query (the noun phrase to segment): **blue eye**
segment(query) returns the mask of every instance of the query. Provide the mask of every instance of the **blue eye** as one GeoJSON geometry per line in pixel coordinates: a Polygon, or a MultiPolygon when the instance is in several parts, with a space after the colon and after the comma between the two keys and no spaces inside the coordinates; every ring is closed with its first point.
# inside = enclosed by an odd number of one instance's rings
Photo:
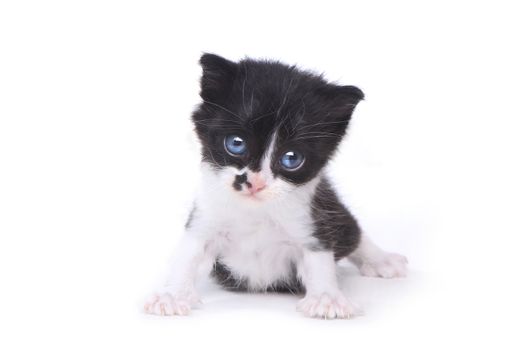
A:
{"type": "Polygon", "coordinates": [[[225,148],[228,153],[234,156],[238,156],[244,154],[246,151],[246,142],[241,138],[239,136],[231,135],[232,136],[227,136],[224,141],[225,148]]]}
{"type": "Polygon", "coordinates": [[[287,170],[295,170],[302,166],[304,162],[304,156],[300,153],[292,151],[287,151],[281,158],[280,162],[283,167],[287,170]]]}

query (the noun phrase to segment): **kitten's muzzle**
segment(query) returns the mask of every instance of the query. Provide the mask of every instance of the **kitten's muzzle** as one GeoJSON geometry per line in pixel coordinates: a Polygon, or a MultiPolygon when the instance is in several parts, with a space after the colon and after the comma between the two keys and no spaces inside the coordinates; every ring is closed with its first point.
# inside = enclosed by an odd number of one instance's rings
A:
{"type": "Polygon", "coordinates": [[[245,173],[236,176],[233,185],[234,189],[238,191],[243,191],[243,185],[246,185],[246,189],[247,189],[250,195],[254,195],[259,192],[265,189],[267,185],[266,180],[262,177],[260,173],[245,173]]]}

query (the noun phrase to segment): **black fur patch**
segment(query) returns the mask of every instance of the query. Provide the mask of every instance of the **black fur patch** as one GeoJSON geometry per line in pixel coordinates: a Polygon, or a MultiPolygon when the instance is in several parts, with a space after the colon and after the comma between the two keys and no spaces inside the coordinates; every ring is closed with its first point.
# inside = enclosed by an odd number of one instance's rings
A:
{"type": "MultiPolygon", "coordinates": [[[[229,268],[218,260],[217,260],[214,265],[211,275],[217,282],[226,289],[233,291],[244,292],[249,291],[248,286],[248,281],[245,279],[240,279],[233,275],[229,268]]],[[[303,294],[305,291],[305,287],[297,276],[297,272],[294,264],[290,268],[289,278],[284,280],[279,280],[274,283],[265,290],[262,290],[258,292],[269,292],[284,293],[303,294]]]]}
{"type": "Polygon", "coordinates": [[[242,184],[246,183],[248,187],[251,187],[251,185],[247,180],[247,175],[248,174],[244,173],[243,174],[235,176],[235,179],[232,186],[235,190],[240,191],[242,190],[242,184]]]}
{"type": "Polygon", "coordinates": [[[340,201],[327,179],[323,178],[317,188],[312,202],[311,209],[312,214],[315,224],[315,230],[314,235],[319,241],[319,246],[310,248],[314,250],[318,249],[333,250],[336,261],[347,256],[356,249],[360,241],[361,231],[356,220],[347,209],[340,201]]]}

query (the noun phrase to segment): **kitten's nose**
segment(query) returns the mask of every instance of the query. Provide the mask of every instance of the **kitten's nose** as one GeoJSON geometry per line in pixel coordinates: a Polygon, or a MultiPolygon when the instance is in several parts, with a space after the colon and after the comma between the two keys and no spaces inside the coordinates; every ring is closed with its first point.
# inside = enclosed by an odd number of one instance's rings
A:
{"type": "Polygon", "coordinates": [[[252,174],[254,175],[248,177],[247,185],[248,189],[251,194],[254,194],[263,190],[266,186],[266,182],[260,174],[252,174]]]}

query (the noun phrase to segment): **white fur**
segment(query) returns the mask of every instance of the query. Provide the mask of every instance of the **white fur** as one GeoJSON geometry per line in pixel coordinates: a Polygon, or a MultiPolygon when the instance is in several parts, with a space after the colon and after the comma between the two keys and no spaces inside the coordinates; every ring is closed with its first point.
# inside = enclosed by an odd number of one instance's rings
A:
{"type": "MultiPolygon", "coordinates": [[[[324,251],[312,251],[307,248],[317,242],[312,235],[314,226],[310,214],[310,202],[320,178],[318,177],[299,187],[273,177],[270,168],[274,140],[262,162],[263,168],[258,176],[263,176],[266,186],[264,190],[252,195],[244,184],[241,191],[234,190],[232,184],[235,176],[247,172],[249,178],[256,175],[248,169],[238,170],[230,166],[217,171],[207,163],[202,163],[202,183],[197,196],[192,220],[180,245],[166,286],[150,298],[145,305],[145,312],[160,315],[186,315],[199,299],[195,290],[194,281],[198,268],[203,266],[206,272],[210,271],[216,258],[220,258],[237,277],[247,279],[249,289],[263,290],[276,281],[289,275],[291,263],[295,263],[297,271],[307,290],[306,296],[298,303],[298,310],[311,317],[334,318],[346,318],[358,313],[358,309],[349,302],[340,291],[337,283],[333,253],[324,251]]],[[[368,271],[366,266],[371,266],[378,275],[388,277],[401,274],[399,267],[393,263],[390,255],[381,255],[381,251],[366,239],[364,244],[353,256],[353,261],[361,261],[361,271],[368,271]],[[391,274],[382,264],[397,267],[391,274]]]]}
{"type": "Polygon", "coordinates": [[[352,262],[357,265],[361,273],[366,276],[373,277],[393,278],[396,277],[405,277],[407,272],[407,258],[399,254],[386,252],[381,249],[377,246],[367,237],[363,236],[358,247],[348,258],[352,262]]]}
{"type": "MultiPolygon", "coordinates": [[[[199,265],[205,265],[207,273],[211,270],[213,262],[218,256],[238,277],[248,277],[248,287],[255,290],[264,289],[280,278],[288,276],[291,262],[300,264],[305,246],[315,243],[315,239],[311,235],[313,226],[309,208],[319,177],[298,188],[293,185],[272,176],[266,177],[267,185],[266,189],[252,196],[246,188],[239,192],[231,188],[235,176],[249,170],[245,169],[240,171],[232,167],[227,167],[218,171],[206,163],[202,163],[202,173],[201,185],[195,201],[196,210],[184,238],[179,245],[167,285],[147,300],[145,307],[145,312],[160,315],[185,315],[198,300],[194,285],[194,281],[199,265]]],[[[262,173],[269,173],[268,167],[270,162],[264,159],[262,173]]]]}
{"type": "Polygon", "coordinates": [[[338,290],[334,293],[308,294],[302,299],[299,302],[297,306],[297,310],[303,313],[305,316],[317,318],[331,319],[338,318],[348,318],[359,315],[362,313],[360,309],[352,303],[338,290]]]}
{"type": "Polygon", "coordinates": [[[331,318],[347,318],[359,314],[359,309],[348,301],[339,288],[336,276],[336,263],[332,251],[317,251],[303,250],[303,258],[298,268],[298,272],[307,290],[306,296],[298,303],[297,310],[310,317],[331,318]]]}
{"type": "Polygon", "coordinates": [[[282,180],[271,178],[265,190],[257,194],[258,198],[253,198],[243,192],[234,191],[231,185],[234,173],[225,177],[227,184],[216,184],[222,180],[222,176],[217,177],[213,170],[207,165],[203,165],[203,173],[206,184],[197,201],[196,219],[201,221],[200,225],[208,226],[206,238],[212,254],[221,256],[221,260],[239,277],[247,277],[249,288],[256,289],[264,289],[280,278],[288,275],[291,262],[299,262],[304,246],[315,242],[311,235],[313,226],[309,208],[311,199],[318,182],[318,178],[298,189],[282,180]]]}

